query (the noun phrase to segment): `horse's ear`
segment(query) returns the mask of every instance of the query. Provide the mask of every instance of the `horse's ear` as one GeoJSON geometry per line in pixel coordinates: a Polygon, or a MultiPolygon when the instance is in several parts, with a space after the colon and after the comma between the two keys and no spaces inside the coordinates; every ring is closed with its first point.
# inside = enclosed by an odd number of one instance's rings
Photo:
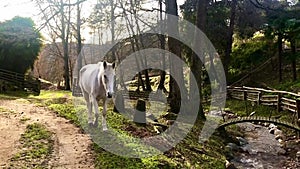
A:
{"type": "Polygon", "coordinates": [[[103,65],[104,69],[108,68],[107,67],[107,62],[105,61],[104,60],[103,65]]]}
{"type": "Polygon", "coordinates": [[[112,67],[114,70],[115,66],[115,62],[112,63],[112,67]]]}

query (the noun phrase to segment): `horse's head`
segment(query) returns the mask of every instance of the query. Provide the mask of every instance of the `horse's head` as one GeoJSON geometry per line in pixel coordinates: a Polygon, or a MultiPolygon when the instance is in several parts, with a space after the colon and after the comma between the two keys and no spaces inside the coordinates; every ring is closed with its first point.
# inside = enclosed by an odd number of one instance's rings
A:
{"type": "Polygon", "coordinates": [[[106,91],[106,97],[111,98],[112,98],[112,96],[114,92],[115,73],[115,63],[109,63],[105,61],[104,60],[103,65],[104,70],[102,75],[103,83],[104,87],[106,91]]]}

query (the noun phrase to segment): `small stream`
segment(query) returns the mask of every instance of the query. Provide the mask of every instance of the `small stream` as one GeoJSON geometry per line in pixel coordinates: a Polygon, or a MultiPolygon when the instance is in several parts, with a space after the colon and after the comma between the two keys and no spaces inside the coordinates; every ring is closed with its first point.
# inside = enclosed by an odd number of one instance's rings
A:
{"type": "Polygon", "coordinates": [[[247,141],[240,141],[242,145],[239,150],[236,154],[236,157],[231,161],[237,168],[250,169],[282,169],[285,164],[287,160],[286,151],[278,140],[276,140],[274,134],[270,133],[268,128],[260,125],[256,125],[251,123],[238,124],[246,136],[244,139],[247,141]]]}
{"type": "MultiPolygon", "coordinates": [[[[232,169],[236,168],[241,169],[300,169],[300,140],[295,137],[290,138],[286,138],[283,132],[276,126],[272,124],[264,126],[251,123],[242,123],[238,124],[240,132],[243,132],[244,138],[240,137],[236,137],[240,144],[230,143],[224,148],[230,151],[232,156],[227,167],[228,169],[232,169]],[[274,132],[270,132],[271,129],[274,132]]],[[[217,111],[212,111],[208,113],[213,116],[222,116],[221,112],[217,111]]]]}

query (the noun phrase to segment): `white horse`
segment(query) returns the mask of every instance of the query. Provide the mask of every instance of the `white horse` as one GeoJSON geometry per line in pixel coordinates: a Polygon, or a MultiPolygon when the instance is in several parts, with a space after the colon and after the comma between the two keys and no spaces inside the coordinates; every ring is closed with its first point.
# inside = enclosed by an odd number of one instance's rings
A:
{"type": "Polygon", "coordinates": [[[93,126],[98,126],[98,118],[99,116],[98,103],[102,98],[103,102],[102,123],[103,131],[107,130],[106,120],[107,98],[112,98],[114,91],[115,64],[116,63],[109,63],[105,61],[103,62],[99,62],[96,64],[88,64],[81,68],[79,78],[79,84],[88,108],[88,122],[90,126],[95,125],[93,126]],[[95,120],[93,124],[92,110],[92,106],[94,107],[95,115],[95,120]]]}

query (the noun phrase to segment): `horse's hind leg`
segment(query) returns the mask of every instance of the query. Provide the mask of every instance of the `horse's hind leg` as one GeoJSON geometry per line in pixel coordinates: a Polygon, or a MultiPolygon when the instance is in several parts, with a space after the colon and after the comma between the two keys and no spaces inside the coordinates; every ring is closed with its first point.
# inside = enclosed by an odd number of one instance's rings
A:
{"type": "Polygon", "coordinates": [[[88,109],[88,124],[91,126],[93,124],[92,111],[92,103],[89,97],[89,94],[87,92],[83,92],[84,99],[86,100],[86,104],[88,109]]]}

